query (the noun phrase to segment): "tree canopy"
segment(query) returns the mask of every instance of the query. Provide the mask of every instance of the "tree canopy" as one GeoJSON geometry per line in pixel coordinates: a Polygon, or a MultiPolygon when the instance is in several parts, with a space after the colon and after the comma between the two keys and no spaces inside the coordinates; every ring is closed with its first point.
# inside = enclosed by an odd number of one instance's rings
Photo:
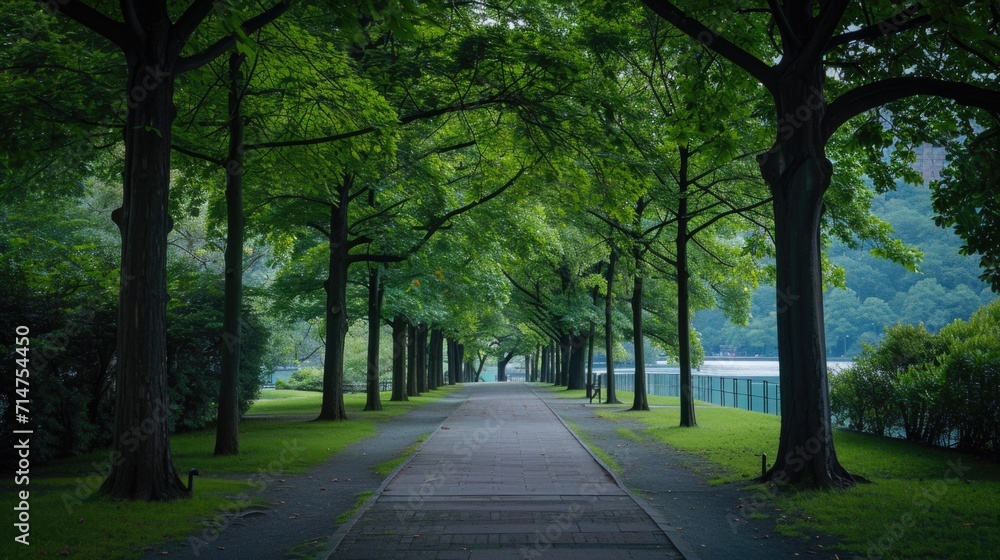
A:
{"type": "Polygon", "coordinates": [[[612,371],[620,343],[629,341],[636,351],[635,410],[646,410],[643,354],[648,341],[682,368],[682,426],[696,426],[690,378],[703,356],[726,350],[780,357],[783,401],[778,460],[766,478],[814,486],[850,485],[857,480],[838,462],[832,439],[826,357],[856,354],[877,342],[886,323],[921,322],[933,332],[991,300],[998,276],[994,185],[997,166],[997,14],[992,2],[914,4],[853,0],[745,2],[515,2],[496,4],[397,1],[249,4],[203,0],[105,3],[69,1],[2,4],[5,49],[0,55],[0,132],[9,140],[0,151],[0,270],[11,293],[3,297],[4,324],[28,321],[54,357],[36,373],[71,414],[46,413],[54,435],[74,453],[109,444],[123,455],[102,489],[116,499],[169,499],[189,495],[170,459],[169,432],[218,422],[217,453],[238,453],[238,419],[275,363],[302,360],[316,368],[295,381],[324,391],[318,419],[345,421],[344,380],[365,375],[368,411],[381,409],[380,382],[390,376],[395,401],[450,383],[478,380],[489,361],[501,376],[514,356],[525,356],[526,375],[570,389],[590,388],[594,340],[612,371]],[[948,155],[941,176],[924,189],[914,163],[922,145],[936,145],[948,155]],[[383,367],[382,331],[391,334],[392,375],[383,367]],[[821,452],[800,458],[795,451],[818,436],[821,452]],[[149,432],[136,449],[126,443],[135,429],[149,432]]]}

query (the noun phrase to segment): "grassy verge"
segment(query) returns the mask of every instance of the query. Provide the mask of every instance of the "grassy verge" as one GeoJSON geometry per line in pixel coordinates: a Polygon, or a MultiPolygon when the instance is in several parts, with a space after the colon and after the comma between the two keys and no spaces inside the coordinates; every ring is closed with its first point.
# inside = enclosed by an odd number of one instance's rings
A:
{"type": "MultiPolygon", "coordinates": [[[[176,540],[187,541],[188,535],[229,522],[224,514],[243,510],[254,505],[253,491],[269,479],[306,471],[347,446],[374,434],[376,425],[450,393],[456,387],[446,387],[403,403],[389,402],[389,393],[382,393],[383,412],[363,412],[365,395],[345,395],[345,402],[350,420],[343,422],[311,422],[319,410],[321,394],[301,391],[265,391],[241,424],[240,455],[232,457],[214,457],[214,429],[170,436],[174,464],[181,474],[194,466],[200,470],[192,498],[164,503],[113,502],[95,494],[109,468],[108,451],[87,454],[33,469],[30,484],[30,549],[14,542],[12,534],[0,544],[0,558],[49,557],[106,560],[140,557],[148,544],[176,540]]],[[[12,485],[0,486],[0,504],[16,504],[12,485]]]]}
{"type": "MultiPolygon", "coordinates": [[[[970,456],[890,439],[837,430],[834,439],[839,458],[848,469],[873,481],[848,490],[823,492],[779,490],[766,485],[753,485],[763,500],[779,509],[778,530],[786,535],[807,537],[820,532],[837,536],[844,551],[865,557],[889,559],[1000,558],[1000,509],[996,505],[1000,495],[1000,465],[970,456]]],[[[612,406],[598,411],[599,416],[616,420],[631,419],[648,426],[641,435],[706,458],[718,468],[709,474],[710,483],[748,481],[760,474],[760,453],[773,454],[777,447],[780,424],[778,416],[714,406],[698,407],[698,428],[679,429],[679,409],[658,407],[647,413],[624,412],[625,406],[612,406]]],[[[632,401],[623,394],[618,398],[627,404],[632,401]]],[[[760,517],[761,511],[749,511],[748,515],[760,517]]]]}
{"type": "Polygon", "coordinates": [[[342,513],[336,517],[335,522],[337,525],[345,523],[353,517],[375,492],[371,490],[358,493],[354,504],[350,509],[342,513]]]}
{"type": "Polygon", "coordinates": [[[379,475],[387,476],[393,472],[417,450],[422,442],[426,440],[431,434],[430,432],[419,437],[414,445],[411,446],[398,457],[381,463],[374,468],[374,472],[379,475]]]}
{"type": "Polygon", "coordinates": [[[606,452],[592,443],[583,430],[576,424],[567,421],[566,423],[570,428],[584,443],[605,465],[616,473],[621,474],[622,470],[620,465],[606,452]]]}

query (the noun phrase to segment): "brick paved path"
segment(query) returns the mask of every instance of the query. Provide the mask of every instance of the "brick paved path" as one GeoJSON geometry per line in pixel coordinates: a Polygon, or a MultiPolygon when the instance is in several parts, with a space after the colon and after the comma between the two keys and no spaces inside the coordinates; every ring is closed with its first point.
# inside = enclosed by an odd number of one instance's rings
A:
{"type": "Polygon", "coordinates": [[[331,539],[330,559],[553,559],[646,559],[683,558],[659,524],[607,472],[528,385],[516,383],[493,383],[466,386],[468,399],[425,443],[419,451],[395,474],[353,522],[345,523],[331,539]]]}

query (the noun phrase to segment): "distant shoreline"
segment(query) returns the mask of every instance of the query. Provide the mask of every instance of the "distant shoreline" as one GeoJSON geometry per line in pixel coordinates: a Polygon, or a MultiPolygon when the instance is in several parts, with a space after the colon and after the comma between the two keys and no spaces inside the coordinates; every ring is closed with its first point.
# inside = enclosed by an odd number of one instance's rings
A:
{"type": "MultiPolygon", "coordinates": [[[[778,361],[778,356],[705,356],[705,361],[757,361],[774,362],[778,361]]],[[[847,357],[828,357],[826,362],[849,362],[853,361],[853,358],[847,357]]]]}

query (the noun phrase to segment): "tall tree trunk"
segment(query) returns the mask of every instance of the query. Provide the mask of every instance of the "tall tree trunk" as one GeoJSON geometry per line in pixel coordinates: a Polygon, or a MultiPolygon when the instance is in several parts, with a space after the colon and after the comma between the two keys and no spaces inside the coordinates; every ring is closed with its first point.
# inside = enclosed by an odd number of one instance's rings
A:
{"type": "Polygon", "coordinates": [[[591,321],[588,339],[587,362],[587,375],[586,377],[587,395],[588,400],[594,396],[594,369],[593,365],[594,359],[594,349],[595,325],[593,321],[591,321]]]}
{"type": "Polygon", "coordinates": [[[541,353],[542,355],[541,362],[540,381],[544,383],[544,382],[548,382],[549,368],[549,346],[548,344],[544,346],[543,345],[541,353]]]}
{"type": "Polygon", "coordinates": [[[469,379],[466,374],[464,352],[464,346],[462,343],[456,342],[456,368],[457,378],[459,383],[465,383],[469,381],[469,379]]]}
{"type": "Polygon", "coordinates": [[[822,65],[818,65],[807,75],[797,74],[794,67],[788,65],[781,80],[777,103],[780,116],[796,115],[798,127],[787,127],[770,153],[759,156],[760,167],[773,195],[779,368],[781,391],[781,427],[778,453],[773,467],[765,474],[764,479],[820,487],[851,485],[857,480],[840,465],[834,447],[830,418],[823,311],[819,236],[824,195],[832,177],[832,165],[825,155],[825,144],[821,125],[825,110],[822,65]]]}
{"type": "Polygon", "coordinates": [[[692,375],[690,335],[690,305],[689,301],[690,277],[687,252],[689,239],[688,228],[689,223],[687,194],[688,182],[688,151],[686,147],[679,147],[680,167],[678,179],[679,194],[678,211],[678,228],[676,237],[678,302],[677,308],[680,396],[680,427],[693,427],[697,425],[694,402],[692,375]]]}
{"type": "Polygon", "coordinates": [[[243,133],[244,125],[241,113],[241,71],[243,56],[235,51],[230,54],[229,63],[230,80],[228,101],[229,121],[229,138],[226,177],[227,238],[224,259],[225,263],[223,339],[220,386],[214,455],[232,455],[239,453],[239,416],[238,391],[242,335],[241,330],[244,230],[244,221],[242,196],[243,152],[243,133]]]}
{"type": "Polygon", "coordinates": [[[380,366],[381,316],[382,303],[384,292],[380,276],[380,265],[376,263],[370,263],[369,274],[368,323],[367,366],[366,385],[366,403],[364,411],[378,411],[383,410],[380,393],[380,366]]]}
{"type": "Polygon", "coordinates": [[[532,353],[524,356],[525,364],[525,382],[530,382],[534,381],[534,370],[535,362],[534,353],[532,353]]]}
{"type": "Polygon", "coordinates": [[[562,373],[562,377],[560,385],[568,388],[571,382],[570,377],[576,373],[572,371],[571,363],[572,365],[576,343],[576,336],[572,335],[566,335],[564,338],[564,360],[562,373]]]}
{"type": "Polygon", "coordinates": [[[426,323],[421,323],[417,325],[415,351],[416,373],[417,389],[418,393],[424,393],[428,391],[427,382],[427,352],[428,346],[427,327],[426,323]]]}
{"type": "Polygon", "coordinates": [[[406,389],[406,381],[407,377],[406,372],[406,351],[407,347],[406,338],[407,329],[406,328],[407,322],[401,317],[397,316],[391,323],[392,331],[393,348],[392,383],[392,393],[390,399],[393,402],[401,402],[408,401],[406,389]]]}
{"type": "Polygon", "coordinates": [[[113,448],[116,457],[108,477],[101,486],[102,493],[119,500],[164,500],[189,495],[172,464],[168,432],[169,411],[167,381],[166,310],[168,296],[166,278],[167,235],[171,228],[168,206],[172,122],[175,118],[173,62],[163,46],[170,44],[170,22],[165,12],[158,14],[152,9],[142,11],[149,36],[141,47],[127,53],[129,98],[125,130],[124,204],[111,215],[119,228],[122,242],[117,343],[116,403],[113,448]],[[159,81],[150,88],[142,84],[151,77],[159,81]]]}
{"type": "Polygon", "coordinates": [[[507,382],[506,368],[509,362],[514,356],[514,351],[498,358],[497,369],[497,382],[507,382]]]}
{"type": "Polygon", "coordinates": [[[428,386],[429,390],[435,390],[441,385],[443,377],[443,343],[444,337],[442,331],[436,328],[431,330],[429,338],[429,359],[428,386]]]}
{"type": "Polygon", "coordinates": [[[447,346],[448,366],[447,370],[448,384],[453,385],[457,384],[459,380],[458,369],[459,371],[460,362],[457,356],[457,343],[451,338],[447,338],[447,346]]]}
{"type": "Polygon", "coordinates": [[[585,388],[586,356],[587,357],[588,338],[586,334],[579,334],[570,336],[569,361],[566,378],[567,390],[579,390],[585,388]]]}
{"type": "Polygon", "coordinates": [[[407,327],[408,338],[407,347],[407,396],[412,397],[419,396],[417,377],[417,327],[409,323],[407,327]]]}
{"type": "Polygon", "coordinates": [[[612,248],[607,269],[607,289],[605,299],[605,344],[607,371],[606,388],[606,404],[621,404],[616,395],[614,364],[614,352],[615,342],[613,320],[613,282],[616,265],[619,255],[617,249],[612,248]]]}
{"type": "Polygon", "coordinates": [[[485,364],[486,357],[481,352],[477,351],[479,363],[478,367],[476,367],[474,374],[474,382],[478,383],[481,379],[481,375],[485,364]]]}
{"type": "MultiPolygon", "coordinates": [[[[633,341],[635,348],[634,398],[631,410],[636,411],[649,411],[646,390],[646,380],[642,313],[643,281],[642,272],[638,267],[633,277],[633,292],[631,302],[632,309],[633,341]]],[[[639,266],[637,257],[637,267],[639,266]]]]}
{"type": "Polygon", "coordinates": [[[561,337],[554,343],[553,354],[553,360],[554,366],[553,370],[554,376],[553,383],[558,386],[564,386],[563,378],[565,373],[566,358],[568,355],[566,351],[567,346],[563,342],[563,338],[561,337]]]}
{"type": "Polygon", "coordinates": [[[326,315],[326,339],[322,404],[318,420],[347,420],[343,389],[345,344],[348,325],[346,318],[346,294],[348,279],[349,258],[348,227],[348,208],[349,196],[353,182],[353,176],[347,174],[337,188],[337,204],[331,207],[329,230],[329,248],[330,252],[328,278],[324,286],[327,294],[326,315]]]}

